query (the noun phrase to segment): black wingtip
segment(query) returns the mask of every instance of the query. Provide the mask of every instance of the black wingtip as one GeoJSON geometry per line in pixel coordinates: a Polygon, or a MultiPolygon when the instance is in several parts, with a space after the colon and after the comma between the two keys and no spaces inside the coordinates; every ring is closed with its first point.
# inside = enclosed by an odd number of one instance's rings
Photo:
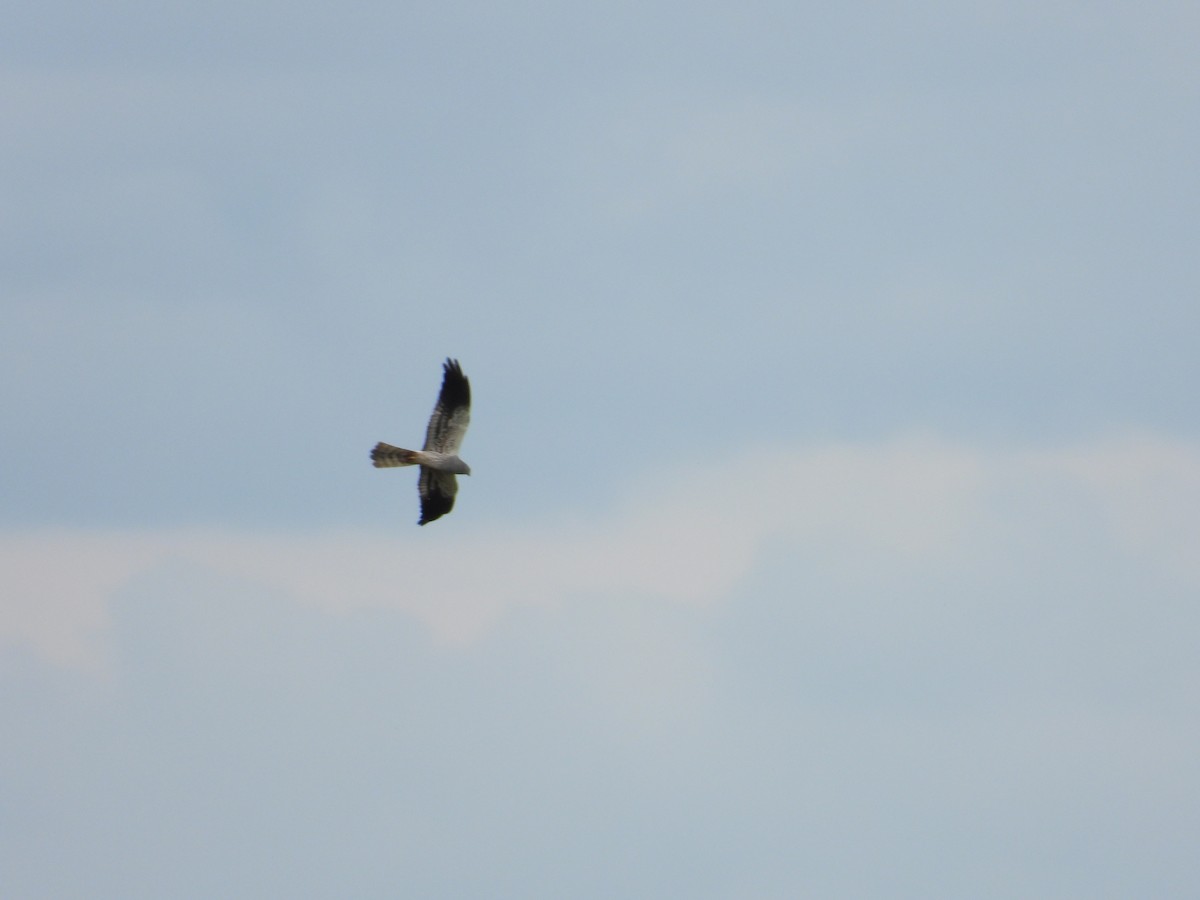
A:
{"type": "Polygon", "coordinates": [[[421,498],[421,517],[418,524],[422,526],[438,519],[447,514],[453,509],[455,502],[455,497],[443,494],[435,490],[427,493],[421,498]]]}
{"type": "Polygon", "coordinates": [[[471,398],[469,381],[463,372],[457,359],[447,358],[443,365],[444,375],[440,399],[449,407],[468,406],[471,398]]]}

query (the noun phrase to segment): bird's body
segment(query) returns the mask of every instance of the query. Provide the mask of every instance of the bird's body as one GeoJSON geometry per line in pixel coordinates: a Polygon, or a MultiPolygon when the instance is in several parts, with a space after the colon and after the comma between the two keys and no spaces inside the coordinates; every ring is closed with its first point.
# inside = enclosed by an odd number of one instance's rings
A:
{"type": "Polygon", "coordinates": [[[372,451],[372,461],[377,468],[419,465],[432,469],[453,474],[470,475],[469,466],[457,455],[424,450],[420,451],[407,450],[380,441],[372,451]]]}
{"type": "Polygon", "coordinates": [[[450,512],[453,507],[457,490],[457,475],[470,475],[470,468],[457,454],[469,422],[470,408],[470,386],[457,361],[448,359],[444,364],[443,382],[437,403],[428,424],[424,448],[418,452],[379,442],[371,451],[372,463],[378,468],[418,465],[421,469],[418,485],[422,513],[419,524],[424,525],[450,512]]]}

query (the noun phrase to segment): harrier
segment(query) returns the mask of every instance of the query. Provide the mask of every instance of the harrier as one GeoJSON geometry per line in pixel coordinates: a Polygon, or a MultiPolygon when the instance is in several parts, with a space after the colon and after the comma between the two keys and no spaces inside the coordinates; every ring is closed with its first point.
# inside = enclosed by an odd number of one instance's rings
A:
{"type": "Polygon", "coordinates": [[[470,475],[470,468],[457,454],[469,423],[470,407],[470,385],[456,360],[447,359],[443,366],[444,376],[439,398],[428,423],[424,447],[421,451],[407,450],[380,441],[371,451],[372,463],[378,468],[420,465],[418,488],[421,501],[421,517],[418,523],[423,526],[452,511],[457,491],[457,475],[470,475]]]}

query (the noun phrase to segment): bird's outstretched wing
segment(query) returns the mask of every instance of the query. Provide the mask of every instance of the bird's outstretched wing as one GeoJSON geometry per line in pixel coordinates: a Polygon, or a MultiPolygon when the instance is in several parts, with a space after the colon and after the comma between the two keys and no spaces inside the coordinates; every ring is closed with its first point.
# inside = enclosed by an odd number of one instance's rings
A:
{"type": "MultiPolygon", "coordinates": [[[[470,417],[470,385],[457,360],[447,359],[444,365],[444,377],[439,397],[429,421],[423,449],[450,454],[457,453],[468,426],[470,417]]],[[[449,503],[453,504],[453,490],[451,490],[449,503]]],[[[422,489],[423,501],[426,493],[422,489]]],[[[449,504],[443,512],[449,511],[449,504]]]]}
{"type": "Polygon", "coordinates": [[[424,525],[450,512],[453,508],[458,487],[455,475],[431,469],[423,466],[420,471],[418,486],[421,503],[421,517],[418,524],[424,525]]]}

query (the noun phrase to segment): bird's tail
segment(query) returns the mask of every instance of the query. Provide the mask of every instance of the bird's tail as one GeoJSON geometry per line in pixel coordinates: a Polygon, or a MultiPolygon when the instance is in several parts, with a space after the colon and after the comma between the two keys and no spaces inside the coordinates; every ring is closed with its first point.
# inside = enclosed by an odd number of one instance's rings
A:
{"type": "Polygon", "coordinates": [[[417,465],[417,456],[416,452],[380,442],[372,450],[370,455],[374,466],[378,468],[417,465]]]}

